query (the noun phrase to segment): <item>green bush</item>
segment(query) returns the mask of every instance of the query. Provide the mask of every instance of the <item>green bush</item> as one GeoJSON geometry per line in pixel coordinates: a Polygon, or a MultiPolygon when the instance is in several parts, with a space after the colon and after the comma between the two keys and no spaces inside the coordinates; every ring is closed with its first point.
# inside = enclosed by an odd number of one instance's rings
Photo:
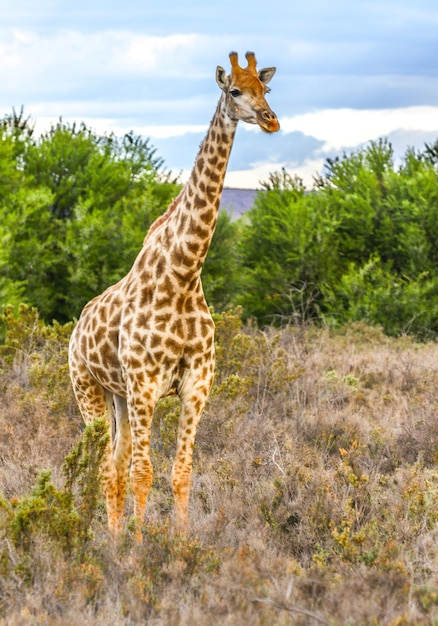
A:
{"type": "Polygon", "coordinates": [[[416,280],[394,274],[384,268],[379,257],[375,256],[359,268],[352,264],[347,272],[343,274],[339,283],[332,290],[326,285],[323,289],[325,308],[324,319],[329,323],[334,322],[338,325],[354,322],[362,321],[366,324],[381,327],[387,335],[398,335],[402,333],[412,334],[422,339],[434,337],[438,334],[438,280],[425,275],[419,275],[416,280]]]}
{"type": "Polygon", "coordinates": [[[55,548],[57,547],[68,556],[82,556],[90,538],[90,534],[100,497],[99,469],[109,438],[107,423],[103,418],[88,425],[80,442],[65,459],[63,470],[65,481],[64,489],[57,489],[51,481],[51,472],[41,470],[36,483],[29,496],[25,496],[10,504],[4,499],[0,502],[5,512],[1,532],[4,538],[10,537],[16,547],[25,555],[32,555],[41,538],[55,548]]]}

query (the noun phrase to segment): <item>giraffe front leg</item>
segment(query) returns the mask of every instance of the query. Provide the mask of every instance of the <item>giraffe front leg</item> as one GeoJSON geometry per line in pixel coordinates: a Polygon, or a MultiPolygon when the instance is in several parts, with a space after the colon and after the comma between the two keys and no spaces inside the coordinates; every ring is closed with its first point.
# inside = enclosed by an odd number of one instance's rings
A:
{"type": "Polygon", "coordinates": [[[148,495],[152,486],[153,470],[150,458],[150,443],[152,419],[155,406],[155,390],[145,388],[138,384],[133,384],[137,392],[129,396],[128,403],[128,410],[132,444],[132,457],[130,473],[130,485],[134,502],[135,534],[138,542],[142,541],[142,528],[148,495]]]}
{"type": "Polygon", "coordinates": [[[117,473],[117,500],[115,505],[117,508],[118,522],[117,533],[121,532],[123,525],[124,509],[124,505],[127,481],[132,452],[132,444],[130,427],[126,400],[118,396],[114,396],[115,435],[113,445],[113,457],[115,466],[117,473]]]}
{"type": "Polygon", "coordinates": [[[175,523],[177,530],[184,532],[188,531],[188,507],[192,478],[192,457],[197,427],[209,394],[212,382],[212,375],[207,378],[203,377],[199,379],[197,384],[195,384],[188,395],[181,394],[181,412],[179,421],[176,454],[172,472],[172,483],[175,505],[175,523]]]}
{"type": "Polygon", "coordinates": [[[153,477],[153,470],[149,455],[149,450],[147,454],[144,448],[137,453],[134,451],[132,460],[132,464],[130,474],[130,483],[134,501],[135,535],[138,542],[142,543],[142,530],[147,500],[152,485],[153,477]]]}

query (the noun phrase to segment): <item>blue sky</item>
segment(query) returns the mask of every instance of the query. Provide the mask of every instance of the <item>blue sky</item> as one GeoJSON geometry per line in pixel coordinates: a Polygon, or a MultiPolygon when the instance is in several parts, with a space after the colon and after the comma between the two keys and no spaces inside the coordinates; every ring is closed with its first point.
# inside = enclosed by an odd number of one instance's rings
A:
{"type": "Polygon", "coordinates": [[[260,67],[276,65],[277,72],[270,85],[269,103],[280,119],[281,131],[270,137],[247,125],[240,125],[231,157],[225,185],[254,188],[272,172],[284,166],[311,184],[313,174],[322,171],[325,158],[353,150],[373,139],[387,137],[400,157],[409,145],[419,149],[438,138],[438,3],[434,0],[331,0],[271,0],[267,3],[217,0],[123,1],[0,0],[0,117],[24,105],[25,113],[34,119],[38,129],[46,128],[60,117],[68,121],[84,121],[98,132],[122,134],[131,130],[148,137],[169,170],[187,177],[220,95],[214,76],[217,64],[229,69],[228,53],[235,49],[243,59],[247,50],[255,51],[260,67]]]}

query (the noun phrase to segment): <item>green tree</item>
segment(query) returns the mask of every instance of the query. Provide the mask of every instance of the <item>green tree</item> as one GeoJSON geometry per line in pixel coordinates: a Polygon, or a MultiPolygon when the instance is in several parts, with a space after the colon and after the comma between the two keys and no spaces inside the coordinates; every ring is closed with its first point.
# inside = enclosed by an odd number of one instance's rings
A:
{"type": "Polygon", "coordinates": [[[66,292],[68,309],[74,316],[78,316],[86,302],[112,284],[116,282],[129,271],[142,245],[146,233],[150,225],[165,209],[179,188],[173,184],[162,184],[151,175],[151,180],[134,194],[128,194],[113,204],[101,209],[93,209],[89,202],[77,204],[65,238],[63,257],[69,259],[68,274],[68,288],[66,292]]]}
{"type": "Polygon", "coordinates": [[[324,215],[323,227],[319,237],[325,239],[327,247],[331,252],[329,259],[331,266],[331,279],[335,281],[347,268],[351,262],[361,262],[375,252],[377,246],[382,257],[386,256],[381,249],[386,236],[392,237],[392,220],[386,209],[385,200],[388,194],[388,178],[393,170],[393,152],[391,146],[384,140],[371,144],[358,152],[327,160],[324,175],[317,180],[317,190],[309,199],[319,214],[324,215]]]}
{"type": "Polygon", "coordinates": [[[379,326],[387,335],[398,335],[402,333],[411,333],[422,339],[429,339],[438,335],[438,280],[425,274],[419,275],[414,279],[396,275],[384,267],[376,254],[360,267],[354,264],[342,276],[338,284],[332,289],[326,284],[324,291],[325,312],[324,317],[329,324],[334,321],[337,325],[359,321],[363,321],[372,326],[379,326]]]}
{"type": "Polygon", "coordinates": [[[342,273],[350,264],[367,262],[370,257],[377,253],[383,264],[398,275],[407,274],[411,276],[430,269],[431,241],[428,234],[430,228],[436,233],[434,224],[435,210],[438,189],[436,172],[423,156],[408,150],[400,167],[395,170],[392,146],[387,141],[380,140],[348,156],[328,162],[326,174],[319,186],[320,193],[314,194],[313,199],[320,207],[328,212],[330,222],[335,225],[332,244],[336,247],[342,273]]]}
{"type": "Polygon", "coordinates": [[[239,289],[240,279],[239,251],[238,244],[240,233],[240,221],[232,221],[230,214],[225,211],[220,211],[218,217],[216,228],[207,257],[202,270],[202,280],[204,291],[208,304],[212,306],[219,312],[231,307],[239,289]]]}
{"type": "Polygon", "coordinates": [[[179,189],[147,141],[130,133],[121,138],[98,135],[84,125],[66,124],[61,120],[40,138],[34,138],[29,122],[22,115],[7,117],[0,126],[5,141],[0,141],[0,190],[4,191],[0,201],[0,239],[4,245],[0,257],[0,293],[3,304],[24,301],[38,307],[44,319],[64,322],[78,315],[85,302],[126,273],[134,259],[149,225],[165,208],[179,189]]]}
{"type": "MultiPolygon", "coordinates": [[[[322,285],[322,310],[326,318],[340,323],[362,319],[372,324],[379,324],[389,335],[410,332],[422,337],[429,337],[438,333],[438,305],[437,254],[436,250],[438,183],[437,173],[427,155],[408,149],[398,170],[394,166],[391,146],[386,141],[371,144],[359,153],[338,161],[327,177],[322,188],[330,187],[329,197],[332,210],[343,216],[342,205],[349,187],[357,189],[357,196],[346,211],[352,214],[362,206],[366,207],[370,216],[366,229],[361,231],[358,224],[348,230],[348,237],[357,244],[362,238],[363,248],[355,246],[345,250],[345,233],[336,232],[335,240],[339,242],[340,258],[348,263],[333,280],[322,285]],[[367,180],[367,185],[360,183],[367,180]]],[[[324,203],[327,198],[323,194],[319,199],[324,203]]]]}
{"type": "MultiPolygon", "coordinates": [[[[62,288],[61,276],[66,276],[67,272],[66,260],[62,252],[61,242],[65,236],[65,222],[54,218],[50,210],[54,195],[44,188],[30,189],[22,186],[11,198],[3,210],[1,230],[4,247],[0,268],[0,283],[7,294],[18,290],[21,299],[36,306],[44,318],[50,318],[56,311],[60,319],[65,311],[64,303],[67,294],[62,288]]],[[[16,303],[16,298],[4,300],[5,304],[16,303]]]]}
{"type": "Polygon", "coordinates": [[[3,204],[8,196],[18,187],[21,177],[20,173],[17,168],[15,153],[14,138],[8,135],[5,129],[0,127],[0,203],[3,204]]]}
{"type": "Polygon", "coordinates": [[[438,332],[436,297],[438,290],[438,262],[436,242],[438,234],[438,173],[429,150],[421,154],[408,149],[401,165],[395,169],[392,146],[384,139],[370,144],[354,153],[327,161],[324,174],[318,177],[311,192],[305,194],[301,181],[294,179],[284,171],[272,175],[249,214],[242,240],[243,290],[239,297],[246,316],[253,316],[263,324],[278,320],[321,318],[337,323],[361,318],[384,327],[386,332],[393,334],[408,331],[424,336],[438,332]]]}
{"type": "Polygon", "coordinates": [[[246,316],[254,316],[261,324],[271,323],[275,318],[282,319],[293,314],[311,316],[315,314],[315,290],[324,250],[316,245],[318,215],[314,213],[312,204],[308,201],[302,181],[289,175],[284,170],[272,174],[263,191],[258,194],[254,205],[247,215],[241,238],[241,249],[243,269],[242,288],[237,301],[242,305],[246,316]]]}
{"type": "MultiPolygon", "coordinates": [[[[29,117],[25,117],[23,108],[22,106],[18,114],[14,107],[12,113],[4,116],[0,121],[0,135],[4,142],[7,138],[11,141],[13,148],[13,159],[10,163],[15,169],[17,164],[23,165],[23,156],[29,143],[32,139],[34,131],[34,125],[29,117]]],[[[16,174],[21,173],[17,170],[16,174]]],[[[18,169],[22,170],[22,166],[18,169]]]]}
{"type": "Polygon", "coordinates": [[[148,139],[144,140],[130,133],[121,138],[110,135],[99,136],[84,124],[68,124],[61,120],[36,141],[29,143],[26,155],[25,171],[32,179],[33,185],[46,187],[53,192],[53,203],[51,210],[54,216],[61,219],[67,219],[73,216],[74,207],[80,202],[87,202],[94,209],[103,209],[135,193],[147,183],[151,174],[155,176],[162,170],[163,161],[155,156],[155,149],[151,148],[148,139]]]}

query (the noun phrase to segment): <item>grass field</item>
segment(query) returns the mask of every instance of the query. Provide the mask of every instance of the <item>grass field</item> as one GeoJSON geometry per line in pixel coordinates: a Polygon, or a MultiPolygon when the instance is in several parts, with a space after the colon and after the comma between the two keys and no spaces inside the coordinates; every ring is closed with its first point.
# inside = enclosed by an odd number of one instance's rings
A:
{"type": "MultiPolygon", "coordinates": [[[[262,330],[242,325],[237,311],[217,316],[217,377],[211,399],[199,427],[195,450],[190,533],[181,537],[172,531],[172,495],[169,479],[173,456],[178,410],[177,399],[167,398],[158,406],[154,420],[153,461],[155,475],[141,546],[135,544],[130,521],[118,545],[113,544],[106,530],[105,506],[99,491],[96,467],[105,433],[99,423],[85,433],[68,382],[66,348],[71,327],[45,326],[31,310],[23,308],[19,317],[6,314],[7,337],[0,354],[0,622],[1,626],[172,625],[385,625],[438,625],[438,343],[417,344],[410,338],[389,339],[378,330],[358,324],[335,334],[312,326],[262,330]]],[[[128,520],[133,511],[130,494],[125,507],[128,520]]]]}

